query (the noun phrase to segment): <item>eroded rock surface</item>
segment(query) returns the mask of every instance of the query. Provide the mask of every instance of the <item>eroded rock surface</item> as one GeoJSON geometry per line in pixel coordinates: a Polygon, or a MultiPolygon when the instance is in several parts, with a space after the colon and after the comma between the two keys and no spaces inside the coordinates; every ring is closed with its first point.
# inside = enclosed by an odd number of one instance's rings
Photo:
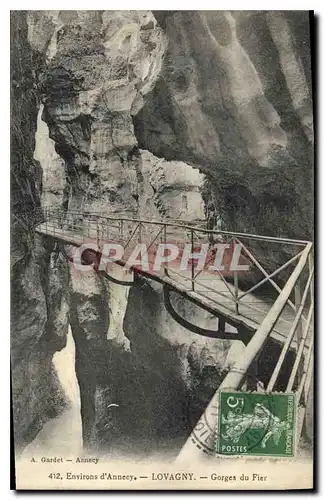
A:
{"type": "MultiPolygon", "coordinates": [[[[204,206],[201,193],[204,178],[198,169],[179,161],[166,161],[138,148],[131,115],[142,106],[142,93],[148,92],[160,70],[166,39],[151,13],[77,13],[67,21],[58,16],[47,15],[55,27],[52,40],[46,47],[51,47],[48,65],[43,77],[44,111],[38,120],[36,157],[43,167],[43,202],[50,202],[74,209],[98,212],[108,215],[116,213],[151,220],[164,218],[190,220],[204,218],[204,206]],[[53,148],[53,141],[64,162],[60,162],[53,148]]],[[[81,390],[84,441],[86,445],[95,446],[104,442],[112,432],[110,425],[105,427],[107,397],[113,400],[118,385],[118,374],[124,371],[124,396],[119,398],[121,407],[128,408],[124,400],[138,398],[140,385],[145,379],[148,386],[152,374],[149,366],[143,369],[135,389],[133,385],[140,362],[130,351],[130,339],[124,328],[124,318],[128,302],[129,289],[112,284],[94,272],[86,275],[78,272],[71,266],[71,280],[70,321],[76,344],[76,368],[81,390]]],[[[129,428],[129,437],[150,425],[152,434],[154,421],[146,415],[146,426],[137,413],[133,424],[127,421],[133,413],[127,410],[119,426],[129,428]]],[[[36,28],[42,32],[45,21],[38,23],[37,19],[32,22],[31,40],[37,48],[42,38],[36,28]]],[[[161,375],[160,387],[164,384],[165,399],[162,408],[175,397],[175,392],[168,394],[166,388],[170,383],[168,372],[161,375]]],[[[186,380],[185,373],[179,382],[184,392],[186,380]]],[[[157,393],[148,397],[155,408],[157,393]]],[[[174,371],[181,373],[181,363],[177,361],[174,371]]],[[[165,407],[165,418],[172,413],[165,407]]],[[[161,426],[153,432],[160,434],[161,426]]],[[[159,335],[163,337],[163,331],[159,328],[159,335]]],[[[178,424],[173,431],[179,433],[178,424]]],[[[116,437],[120,440],[120,433],[116,431],[116,437]]],[[[114,419],[112,427],[118,425],[114,419]]],[[[139,325],[143,319],[138,316],[139,325]]],[[[146,349],[141,355],[147,356],[146,349]]]]}
{"type": "MultiPolygon", "coordinates": [[[[159,12],[153,13],[166,34],[168,42],[160,75],[151,91],[144,96],[144,105],[134,118],[135,132],[141,147],[167,159],[178,159],[199,166],[206,175],[206,203],[209,207],[208,215],[213,224],[220,216],[225,229],[286,237],[312,239],[313,195],[313,145],[310,54],[308,12],[210,12],[159,12]]],[[[276,258],[262,249],[267,264],[276,258]]],[[[283,263],[288,254],[283,250],[279,260],[283,263]]]]}
{"type": "Polygon", "coordinates": [[[52,364],[53,353],[65,345],[68,324],[67,315],[67,302],[62,290],[66,275],[66,263],[61,261],[51,245],[35,235],[33,219],[30,215],[40,206],[41,176],[41,166],[33,159],[37,114],[39,99],[37,83],[39,74],[44,62],[41,54],[33,51],[28,43],[26,13],[21,11],[11,13],[11,46],[12,76],[11,83],[12,99],[11,118],[12,122],[11,167],[12,188],[11,199],[11,326],[11,363],[15,448],[17,454],[33,439],[46,421],[60,413],[66,403],[65,399],[52,364]]]}
{"type": "MultiPolygon", "coordinates": [[[[308,17],[304,12],[231,12],[47,11],[29,13],[29,39],[34,51],[46,60],[40,81],[43,108],[38,117],[36,157],[43,169],[42,201],[67,208],[150,219],[208,219],[209,228],[221,220],[222,228],[288,237],[311,238],[312,221],[312,123],[308,17]]],[[[230,343],[206,340],[189,333],[173,321],[164,309],[161,290],[140,279],[131,290],[108,283],[103,275],[78,273],[70,266],[69,287],[69,315],[76,346],[76,367],[81,394],[84,441],[86,445],[106,449],[119,442],[121,453],[127,449],[149,452],[172,441],[182,441],[188,433],[188,426],[183,419],[183,403],[192,397],[196,406],[197,416],[216,387],[227,365],[230,343]],[[118,409],[107,409],[111,403],[119,403],[118,409]]],[[[178,308],[189,318],[207,329],[213,320],[205,313],[194,310],[178,298],[178,308]]],[[[60,326],[67,307],[65,301],[52,308],[60,326]]],[[[287,255],[280,255],[277,260],[265,248],[264,259],[272,267],[287,255]]]]}

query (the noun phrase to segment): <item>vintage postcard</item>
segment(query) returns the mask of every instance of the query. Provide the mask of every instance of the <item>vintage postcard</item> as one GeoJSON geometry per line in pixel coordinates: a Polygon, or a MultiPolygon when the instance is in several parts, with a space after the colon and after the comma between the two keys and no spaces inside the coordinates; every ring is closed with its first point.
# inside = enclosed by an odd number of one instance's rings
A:
{"type": "Polygon", "coordinates": [[[314,151],[312,77],[313,13],[306,11],[148,11],[36,10],[11,12],[11,328],[12,404],[16,486],[20,490],[281,490],[313,488],[313,371],[314,267],[313,263],[314,151]]]}

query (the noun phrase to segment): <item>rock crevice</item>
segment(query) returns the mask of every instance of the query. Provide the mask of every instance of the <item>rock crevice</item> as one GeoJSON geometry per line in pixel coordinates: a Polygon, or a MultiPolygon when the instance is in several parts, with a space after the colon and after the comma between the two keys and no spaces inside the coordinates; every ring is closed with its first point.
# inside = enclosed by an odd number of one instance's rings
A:
{"type": "MultiPolygon", "coordinates": [[[[32,133],[28,131],[29,142],[25,148],[31,168],[22,168],[21,158],[16,159],[24,175],[14,168],[17,214],[20,193],[27,193],[28,208],[43,203],[84,211],[118,214],[149,220],[207,220],[209,227],[288,237],[312,238],[312,178],[313,148],[308,13],[256,11],[233,12],[173,11],[168,12],[112,11],[34,11],[28,14],[28,32],[30,51],[41,60],[40,75],[32,77],[28,68],[14,80],[18,82],[27,75],[34,80],[26,86],[31,89],[36,81],[42,103],[33,102],[32,133]],[[38,127],[34,141],[38,111],[38,127]]],[[[189,430],[183,419],[183,402],[194,398],[198,417],[228,366],[231,344],[197,338],[180,327],[165,312],[161,289],[141,278],[130,290],[111,283],[94,271],[84,275],[65,263],[59,249],[49,248],[40,240],[44,262],[38,283],[33,285],[38,316],[30,319],[31,324],[38,325],[53,350],[63,348],[68,320],[76,343],[76,370],[80,387],[83,435],[86,446],[107,450],[123,436],[119,452],[136,448],[154,453],[158,444],[184,440],[189,430]],[[120,409],[107,410],[109,404],[118,402],[120,409]]],[[[178,310],[206,327],[215,320],[202,311],[194,310],[178,298],[178,310]]],[[[265,247],[260,254],[269,271],[289,255],[284,253],[276,256],[265,247]]],[[[17,258],[25,254],[17,243],[17,258]]],[[[28,328],[25,324],[23,335],[27,336],[28,328]]]]}

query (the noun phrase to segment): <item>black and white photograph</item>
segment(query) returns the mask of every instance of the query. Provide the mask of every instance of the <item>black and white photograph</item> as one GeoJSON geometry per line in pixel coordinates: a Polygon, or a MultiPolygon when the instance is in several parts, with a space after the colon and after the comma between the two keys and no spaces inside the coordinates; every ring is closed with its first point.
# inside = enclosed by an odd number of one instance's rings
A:
{"type": "Polygon", "coordinates": [[[314,128],[314,11],[300,10],[10,10],[10,214],[11,321],[10,344],[13,446],[16,490],[296,490],[313,488],[314,418],[314,207],[315,203],[314,128]]]}

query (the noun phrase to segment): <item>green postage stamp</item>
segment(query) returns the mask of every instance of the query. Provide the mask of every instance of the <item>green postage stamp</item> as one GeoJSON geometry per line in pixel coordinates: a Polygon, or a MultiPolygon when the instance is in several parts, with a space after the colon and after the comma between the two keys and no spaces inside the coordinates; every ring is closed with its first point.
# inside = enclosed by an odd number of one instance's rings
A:
{"type": "Polygon", "coordinates": [[[220,400],[217,437],[215,443],[215,453],[226,455],[246,455],[257,456],[290,457],[294,456],[295,434],[295,398],[294,394],[246,392],[238,392],[220,391],[220,400]]]}

